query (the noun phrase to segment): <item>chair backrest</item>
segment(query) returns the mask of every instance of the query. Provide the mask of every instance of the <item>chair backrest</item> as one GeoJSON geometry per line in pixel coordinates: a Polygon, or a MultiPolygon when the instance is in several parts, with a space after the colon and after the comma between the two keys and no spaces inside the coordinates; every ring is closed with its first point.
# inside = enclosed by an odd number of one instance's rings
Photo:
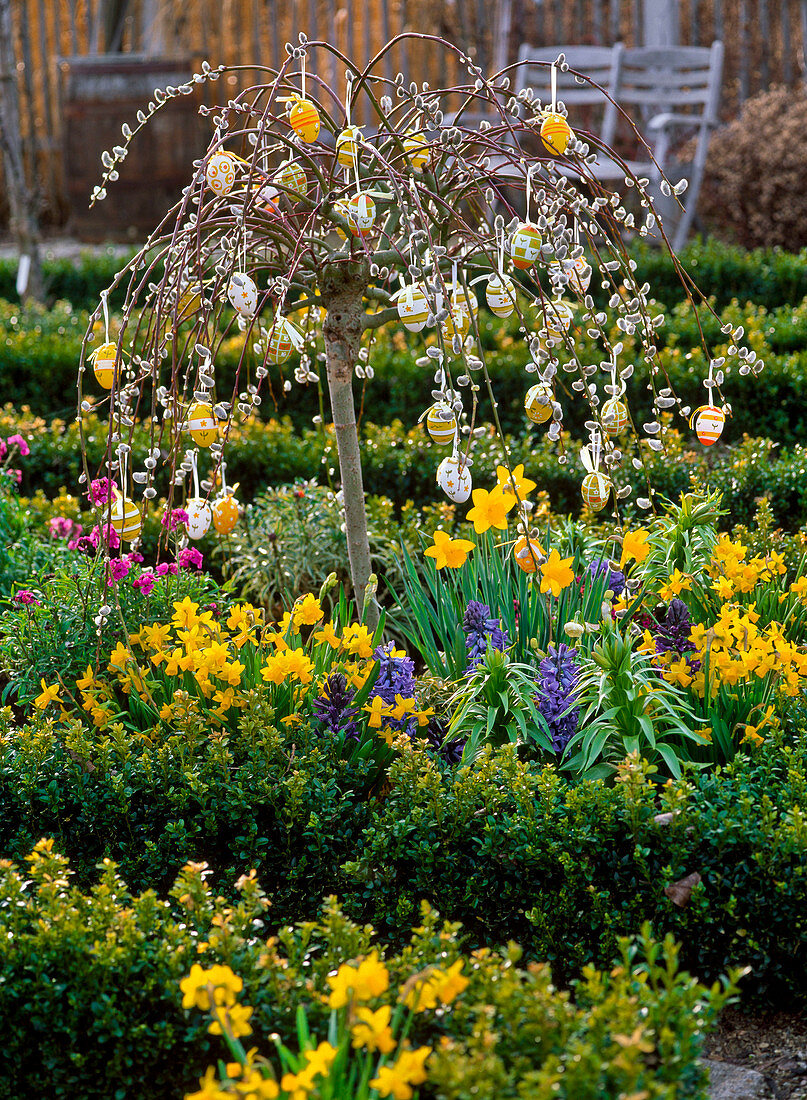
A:
{"type": "Polygon", "coordinates": [[[617,97],[621,106],[629,111],[631,105],[641,106],[643,114],[654,115],[663,112],[686,113],[716,124],[722,75],[723,49],[722,43],[718,41],[710,47],[633,48],[624,50],[620,70],[617,97]]]}
{"type": "Polygon", "coordinates": [[[605,144],[610,144],[615,130],[617,111],[611,100],[616,100],[620,78],[621,60],[625,51],[621,42],[611,47],[567,45],[539,48],[524,44],[519,50],[518,65],[514,79],[515,93],[529,87],[536,93],[545,105],[550,99],[550,65],[562,53],[569,68],[567,72],[557,70],[557,96],[568,108],[593,107],[603,111],[598,136],[605,144]],[[576,77],[576,72],[588,78],[582,83],[576,77]]]}

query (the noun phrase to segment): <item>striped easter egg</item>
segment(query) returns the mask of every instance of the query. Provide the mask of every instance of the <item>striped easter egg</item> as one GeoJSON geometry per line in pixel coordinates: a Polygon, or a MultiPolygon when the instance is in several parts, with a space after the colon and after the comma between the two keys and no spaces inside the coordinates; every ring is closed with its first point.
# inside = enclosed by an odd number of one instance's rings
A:
{"type": "Polygon", "coordinates": [[[355,126],[350,126],[344,128],[339,134],[336,139],[336,152],[337,162],[342,166],[349,168],[353,168],[358,154],[358,139],[359,129],[355,126]]]}
{"type": "Polygon", "coordinates": [[[433,441],[441,445],[447,445],[453,443],[457,430],[457,421],[449,405],[444,402],[437,402],[428,412],[426,419],[426,426],[428,433],[433,441]],[[445,413],[448,418],[444,418],[440,413],[445,413]]]}
{"type": "Polygon", "coordinates": [[[699,440],[705,446],[711,446],[719,439],[725,424],[725,414],[721,408],[713,405],[704,405],[695,410],[690,419],[690,426],[694,429],[699,440]]]}
{"type": "Polygon", "coordinates": [[[515,307],[515,286],[509,276],[495,274],[490,276],[486,284],[485,295],[488,306],[494,315],[503,318],[511,315],[515,307]]]}
{"type": "Polygon", "coordinates": [[[540,255],[542,240],[540,232],[537,227],[528,223],[521,223],[516,229],[510,241],[509,251],[514,265],[517,269],[525,270],[534,264],[540,255]]]}
{"type": "Polygon", "coordinates": [[[608,500],[612,486],[610,479],[605,475],[599,472],[589,472],[582,481],[581,492],[584,502],[594,511],[599,511],[604,508],[608,500]]]}
{"type": "Polygon", "coordinates": [[[110,390],[115,382],[117,374],[117,348],[116,344],[109,342],[98,347],[91,355],[95,377],[100,385],[105,389],[110,390]]]}
{"type": "Polygon", "coordinates": [[[429,310],[428,302],[425,294],[421,288],[416,286],[407,286],[398,294],[396,302],[398,315],[405,327],[409,330],[415,332],[421,331],[424,327],[428,318],[429,310]]]}
{"type": "Polygon", "coordinates": [[[122,541],[133,542],[139,537],[142,529],[142,519],[140,511],[135,502],[129,498],[116,493],[110,516],[110,522],[113,529],[120,537],[122,541]]]}
{"type": "Polygon", "coordinates": [[[543,311],[544,321],[543,326],[547,335],[554,338],[561,338],[571,327],[574,316],[574,309],[572,305],[562,299],[555,299],[545,303],[543,311]]]}
{"type": "Polygon", "coordinates": [[[422,132],[411,130],[406,133],[403,142],[404,150],[412,166],[418,169],[422,168],[428,162],[429,156],[429,148],[422,132]]]}
{"type": "Polygon", "coordinates": [[[362,192],[358,192],[351,197],[347,205],[347,219],[352,233],[356,236],[368,234],[374,225],[376,214],[376,208],[373,199],[368,195],[362,192]]]}
{"type": "Polygon", "coordinates": [[[312,143],[316,141],[320,130],[320,117],[317,109],[311,101],[299,98],[290,111],[289,121],[292,128],[304,143],[312,143]]]}
{"type": "Polygon", "coordinates": [[[210,404],[200,402],[194,404],[189,408],[186,428],[194,442],[203,447],[209,447],[216,439],[218,434],[217,423],[213,416],[213,411],[210,404]]]}
{"type": "Polygon", "coordinates": [[[266,361],[276,365],[280,365],[286,362],[299,344],[299,334],[297,329],[286,317],[277,316],[269,333],[267,342],[266,361]]]}
{"type": "Polygon", "coordinates": [[[567,121],[562,115],[555,113],[549,113],[543,120],[540,131],[541,140],[548,151],[556,155],[564,155],[573,136],[573,132],[567,121]]]}

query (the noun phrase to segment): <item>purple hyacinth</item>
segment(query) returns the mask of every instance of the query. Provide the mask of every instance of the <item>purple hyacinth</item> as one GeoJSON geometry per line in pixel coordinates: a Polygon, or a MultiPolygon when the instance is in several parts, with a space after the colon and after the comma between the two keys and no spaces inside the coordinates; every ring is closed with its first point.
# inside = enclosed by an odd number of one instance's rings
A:
{"type": "Polygon", "coordinates": [[[593,562],[589,565],[588,570],[592,578],[596,578],[604,574],[606,575],[606,581],[605,588],[613,593],[614,597],[620,596],[625,588],[625,576],[623,572],[616,568],[610,562],[600,559],[593,562]]]}
{"type": "MultiPolygon", "coordinates": [[[[404,699],[416,697],[416,684],[414,670],[414,663],[407,655],[399,656],[394,655],[396,647],[393,641],[376,648],[372,656],[379,662],[379,672],[370,694],[370,699],[380,696],[386,705],[394,705],[398,694],[404,699]]],[[[404,719],[384,719],[394,729],[406,730],[411,735],[416,719],[408,717],[404,719]]]]}
{"type": "Polygon", "coordinates": [[[576,688],[580,672],[575,650],[561,642],[557,647],[549,646],[546,656],[539,665],[540,685],[537,700],[538,709],[546,721],[550,731],[553,749],[560,754],[578,729],[579,707],[575,706],[565,714],[566,709],[576,700],[576,688]]]}
{"type": "Polygon", "coordinates": [[[468,601],[463,620],[463,626],[466,636],[466,644],[469,660],[466,670],[466,675],[475,669],[486,652],[489,644],[492,649],[502,651],[509,646],[508,634],[502,629],[500,620],[491,617],[490,607],[478,601],[468,601]]]}
{"type": "Polygon", "coordinates": [[[334,673],[327,678],[322,694],[314,702],[314,709],[319,720],[325,727],[336,734],[341,734],[344,740],[350,739],[359,740],[359,733],[356,721],[356,710],[351,706],[356,690],[347,687],[346,677],[340,673],[334,673]]]}
{"type": "Polygon", "coordinates": [[[692,671],[698,671],[702,665],[698,660],[686,656],[696,648],[690,639],[691,621],[689,610],[682,600],[674,598],[667,607],[663,617],[658,617],[656,626],[653,632],[656,644],[656,652],[661,655],[670,652],[676,653],[686,658],[692,671]]]}

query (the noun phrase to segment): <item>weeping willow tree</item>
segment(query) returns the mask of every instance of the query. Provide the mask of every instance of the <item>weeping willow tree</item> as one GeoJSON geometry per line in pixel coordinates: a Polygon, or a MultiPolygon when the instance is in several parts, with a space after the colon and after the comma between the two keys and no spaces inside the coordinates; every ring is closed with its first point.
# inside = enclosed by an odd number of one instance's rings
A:
{"type": "MultiPolygon", "coordinates": [[[[337,446],[351,578],[360,602],[371,572],[353,379],[372,379],[372,338],[384,326],[401,323],[424,339],[419,365],[434,374],[433,404],[426,414],[427,431],[448,450],[436,473],[451,499],[462,503],[471,493],[474,438],[489,429],[478,422],[480,394],[489,396],[498,433],[495,390],[478,330],[478,297],[500,318],[514,314],[530,351],[525,380],[525,414],[557,441],[561,463],[564,408],[571,400],[587,403],[583,496],[592,507],[619,506],[632,490],[620,477],[628,432],[639,442],[631,461],[642,466],[646,451],[664,449],[665,411],[691,416],[674,392],[658,353],[657,333],[664,320],[645,285],[638,284],[626,245],[628,233],[653,234],[669,249],[645,180],[636,178],[622,161],[635,210],[596,180],[597,157],[619,158],[590,134],[577,132],[557,96],[542,104],[531,92],[512,94],[510,69],[488,76],[445,39],[415,34],[396,38],[361,68],[324,41],[288,45],[283,66],[258,70],[259,82],[218,108],[199,108],[211,118],[211,142],[204,158],[190,166],[185,193],[112,285],[125,287],[125,306],[117,339],[93,348],[93,329],[103,313],[99,305],[85,339],[79,378],[80,410],[93,406],[85,389],[86,358],[109,393],[107,472],[121,477],[119,493],[109,504],[112,525],[137,540],[140,509],[134,487],[150,500],[159,466],[168,465],[173,486],[167,509],[196,467],[198,449],[211,452],[211,476],[194,487],[192,500],[203,528],[234,422],[255,416],[274,373],[294,361],[283,387],[317,385],[327,392],[337,446]],[[384,76],[386,54],[402,37],[453,54],[468,75],[464,84],[438,89],[384,76]],[[637,359],[645,373],[653,415],[637,424],[623,394],[637,359]],[[237,335],[242,347],[233,389],[224,394],[217,381],[216,360],[222,346],[237,335]],[[147,418],[152,432],[147,455],[132,455],[133,425],[147,418]],[[345,73],[341,94],[317,74],[332,69],[333,58],[345,73]],[[623,337],[640,352],[623,363],[623,337]],[[589,288],[593,276],[597,292],[608,304],[599,308],[589,288]],[[355,125],[359,104],[371,123],[355,125]]],[[[105,174],[92,202],[103,200],[134,137],[168,98],[193,92],[189,84],[156,93],[133,130],[124,123],[122,145],[103,155],[105,174]]],[[[703,442],[714,441],[729,410],[719,391],[727,356],[713,359],[709,358],[708,403],[694,413],[703,442]]],[[[533,554],[527,505],[519,501],[521,552],[533,554]]],[[[761,368],[734,341],[728,349],[740,370],[761,368]]],[[[204,65],[194,82],[215,81],[228,70],[204,65]]],[[[562,57],[547,69],[548,86],[565,63],[562,57]]],[[[673,257],[693,306],[692,284],[673,257]]],[[[651,507],[651,491],[638,505],[651,507]]]]}

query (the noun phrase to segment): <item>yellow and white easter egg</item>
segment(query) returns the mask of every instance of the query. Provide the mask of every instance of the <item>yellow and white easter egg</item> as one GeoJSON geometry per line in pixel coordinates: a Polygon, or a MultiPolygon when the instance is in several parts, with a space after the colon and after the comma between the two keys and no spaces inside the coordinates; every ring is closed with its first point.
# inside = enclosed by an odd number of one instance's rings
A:
{"type": "Polygon", "coordinates": [[[562,155],[566,153],[569,144],[573,137],[573,133],[566,118],[557,113],[549,113],[543,120],[540,131],[541,140],[548,151],[556,155],[562,155]]]}
{"type": "Polygon", "coordinates": [[[190,406],[187,417],[186,428],[194,442],[203,447],[209,447],[216,440],[218,433],[218,428],[211,405],[203,402],[197,402],[190,406]]]}
{"type": "Polygon", "coordinates": [[[441,330],[445,340],[450,342],[456,334],[463,340],[470,330],[472,315],[476,316],[478,309],[478,304],[475,297],[471,291],[465,292],[464,288],[456,288],[452,293],[447,304],[448,313],[441,323],[441,330]]]}
{"type": "Polygon", "coordinates": [[[342,166],[349,168],[354,168],[358,154],[358,142],[359,128],[355,126],[348,126],[343,129],[336,138],[336,152],[337,162],[342,166]]]}
{"type": "Polygon", "coordinates": [[[235,184],[236,174],[236,161],[231,155],[225,152],[217,152],[210,157],[205,168],[205,177],[207,185],[216,195],[225,196],[229,194],[235,184]]]}
{"type": "Polygon", "coordinates": [[[372,197],[363,192],[358,192],[351,197],[347,205],[347,219],[352,233],[356,236],[369,234],[374,224],[376,215],[376,208],[372,197]]]}
{"type": "Polygon", "coordinates": [[[289,359],[292,353],[300,344],[302,337],[298,330],[289,319],[281,316],[276,316],[267,338],[266,361],[275,365],[281,365],[289,359]]]}
{"type": "Polygon", "coordinates": [[[452,455],[444,458],[438,466],[436,476],[437,484],[454,503],[464,503],[469,499],[472,489],[472,479],[470,471],[461,457],[452,455]]]}
{"type": "Polygon", "coordinates": [[[573,290],[582,295],[588,290],[592,276],[592,269],[586,260],[584,256],[579,256],[573,261],[552,261],[549,266],[549,275],[553,282],[558,282],[558,276],[565,273],[567,281],[566,285],[573,290]]]}
{"type": "Polygon", "coordinates": [[[298,98],[291,110],[289,116],[289,121],[292,128],[304,143],[312,143],[316,141],[320,130],[320,118],[317,108],[310,100],[298,98]]]}
{"type": "Polygon", "coordinates": [[[603,430],[610,436],[618,436],[628,425],[628,410],[624,402],[617,398],[611,398],[603,404],[601,414],[603,430]]]}
{"type": "Polygon", "coordinates": [[[548,421],[552,415],[553,394],[551,388],[543,383],[538,383],[530,388],[525,397],[525,410],[529,419],[537,424],[542,424],[548,421]]]}
{"type": "Polygon", "coordinates": [[[711,446],[719,439],[725,424],[725,412],[720,408],[713,405],[704,405],[695,410],[690,419],[690,427],[694,429],[699,441],[705,446],[711,446]]]}
{"type": "Polygon", "coordinates": [[[130,498],[124,497],[116,491],[111,510],[110,522],[113,529],[120,537],[122,541],[133,542],[139,537],[142,529],[142,516],[136,503],[130,498]]]}
{"type": "Polygon", "coordinates": [[[433,441],[441,445],[448,445],[453,443],[457,430],[457,420],[449,405],[444,402],[438,402],[428,410],[426,418],[426,426],[428,433],[433,441]],[[440,416],[442,412],[446,416],[440,416]]]}
{"type": "Polygon", "coordinates": [[[308,181],[304,170],[301,165],[290,159],[281,164],[275,176],[275,183],[296,195],[304,198],[308,190],[308,181]]]}
{"type": "Polygon", "coordinates": [[[544,556],[543,549],[537,541],[522,535],[513,546],[513,557],[519,568],[526,573],[535,573],[544,556]]]}
{"type": "Polygon", "coordinates": [[[582,481],[581,492],[584,502],[594,511],[599,511],[604,508],[608,500],[612,486],[610,479],[604,474],[600,472],[589,472],[582,481]]]}
{"type": "Polygon", "coordinates": [[[487,304],[494,315],[502,318],[510,316],[514,310],[516,293],[513,281],[506,275],[492,274],[487,281],[485,292],[487,304]]]}
{"type": "Polygon", "coordinates": [[[418,332],[422,330],[426,324],[430,310],[424,290],[417,286],[406,286],[397,295],[396,303],[398,315],[404,325],[409,331],[418,332]]]}
{"type": "Polygon", "coordinates": [[[231,276],[227,290],[227,296],[234,309],[243,316],[252,317],[257,310],[258,298],[257,286],[250,276],[242,272],[236,272],[231,276]]]}
{"type": "Polygon", "coordinates": [[[519,269],[525,270],[532,266],[540,256],[542,241],[541,233],[536,226],[528,223],[521,223],[514,232],[510,241],[509,250],[514,266],[519,269]]]}
{"type": "Polygon", "coordinates": [[[562,299],[554,299],[544,303],[543,312],[543,327],[547,335],[554,338],[561,338],[570,328],[574,318],[574,309],[572,305],[562,299]]]}
{"type": "Polygon", "coordinates": [[[118,358],[117,347],[115,343],[110,342],[101,345],[93,351],[91,357],[95,376],[99,384],[105,389],[110,390],[115,382],[118,374],[118,358]]]}
{"type": "Polygon", "coordinates": [[[210,528],[212,521],[212,510],[207,501],[200,497],[194,497],[186,501],[185,510],[188,516],[187,527],[188,536],[195,540],[202,538],[210,528]]]}
{"type": "Polygon", "coordinates": [[[220,534],[229,534],[237,524],[239,514],[238,503],[230,493],[214,501],[211,507],[213,528],[220,534]]]}
{"type": "Polygon", "coordinates": [[[404,150],[412,166],[418,169],[422,168],[429,160],[429,147],[422,132],[411,130],[406,133],[403,142],[404,150]]]}

